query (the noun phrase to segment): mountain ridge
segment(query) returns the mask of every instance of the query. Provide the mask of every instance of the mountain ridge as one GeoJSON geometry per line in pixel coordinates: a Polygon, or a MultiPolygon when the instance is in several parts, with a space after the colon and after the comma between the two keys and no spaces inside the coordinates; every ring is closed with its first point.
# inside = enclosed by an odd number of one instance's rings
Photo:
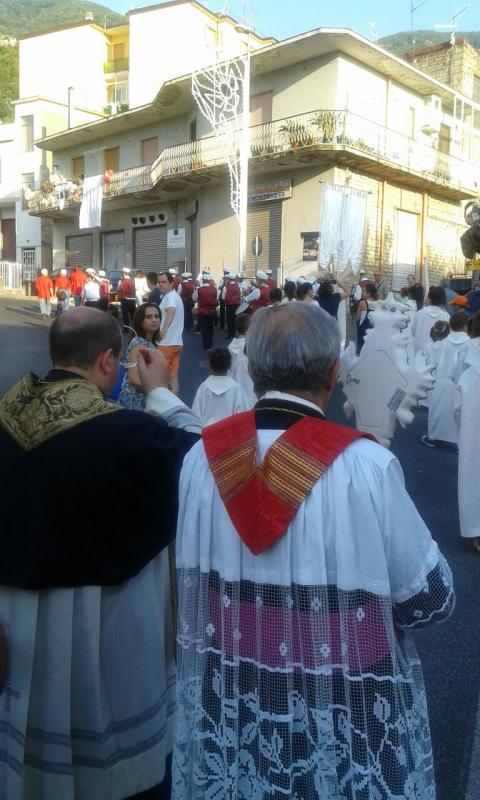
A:
{"type": "Polygon", "coordinates": [[[65,24],[84,21],[86,12],[92,12],[93,20],[96,25],[109,27],[126,23],[126,18],[106,6],[86,0],[0,0],[0,34],[17,38],[30,34],[39,33],[65,24]]]}

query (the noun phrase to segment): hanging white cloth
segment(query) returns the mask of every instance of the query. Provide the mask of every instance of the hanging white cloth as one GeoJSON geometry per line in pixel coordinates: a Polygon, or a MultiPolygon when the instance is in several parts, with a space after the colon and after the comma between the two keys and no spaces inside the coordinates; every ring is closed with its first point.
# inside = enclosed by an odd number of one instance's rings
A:
{"type": "Polygon", "coordinates": [[[460,378],[456,391],[455,406],[455,415],[460,427],[459,444],[458,499],[461,537],[469,538],[480,537],[480,496],[478,491],[480,482],[480,429],[478,424],[480,389],[480,347],[476,354],[473,349],[469,351],[467,368],[460,378]]]}
{"type": "Polygon", "coordinates": [[[434,366],[435,383],[428,397],[428,438],[454,444],[458,444],[459,427],[453,415],[456,391],[456,385],[465,365],[461,355],[467,351],[470,340],[467,334],[463,332],[451,332],[446,339],[436,343],[429,351],[429,364],[434,366]]]}
{"type": "Polygon", "coordinates": [[[323,184],[323,193],[322,212],[320,229],[319,266],[324,269],[329,268],[332,260],[336,270],[340,272],[347,269],[355,273],[359,271],[363,258],[363,254],[367,200],[365,192],[348,187],[323,184]]]}
{"type": "Polygon", "coordinates": [[[79,229],[92,228],[101,226],[101,217],[103,194],[104,175],[96,175],[84,179],[82,195],[82,200],[79,217],[79,229]]]}
{"type": "MultiPolygon", "coordinates": [[[[405,490],[401,468],[389,451],[364,439],[348,447],[318,481],[282,537],[257,557],[245,546],[233,526],[215,485],[201,441],[186,456],[180,482],[180,505],[176,544],[179,599],[177,701],[173,769],[173,800],[297,798],[304,800],[338,800],[342,797],[435,800],[435,790],[426,700],[419,659],[407,629],[446,617],[454,604],[450,571],[405,490]]],[[[257,446],[259,463],[281,431],[258,430],[257,446]]]]}

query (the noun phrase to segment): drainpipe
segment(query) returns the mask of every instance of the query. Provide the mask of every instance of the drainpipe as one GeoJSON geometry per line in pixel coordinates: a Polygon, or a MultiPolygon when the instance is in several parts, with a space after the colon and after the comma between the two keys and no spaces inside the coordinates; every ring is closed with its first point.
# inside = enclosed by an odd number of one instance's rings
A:
{"type": "Polygon", "coordinates": [[[379,254],[379,265],[378,265],[381,276],[383,276],[384,264],[384,242],[385,200],[385,196],[387,181],[383,179],[381,186],[381,195],[380,218],[380,231],[379,254]]]}
{"type": "Polygon", "coordinates": [[[428,194],[425,190],[422,194],[421,228],[420,233],[420,282],[423,286],[424,282],[424,272],[425,250],[425,229],[426,215],[428,194]]]}

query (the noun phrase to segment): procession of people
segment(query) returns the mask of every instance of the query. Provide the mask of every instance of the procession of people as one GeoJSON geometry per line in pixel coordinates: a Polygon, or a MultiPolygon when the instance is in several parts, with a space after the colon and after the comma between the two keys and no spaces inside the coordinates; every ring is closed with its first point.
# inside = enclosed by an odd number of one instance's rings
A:
{"type": "MultiPolygon", "coordinates": [[[[435,777],[425,689],[412,632],[450,617],[456,597],[449,565],[407,493],[399,460],[367,433],[328,421],[328,404],[336,388],[341,353],[340,304],[348,304],[349,330],[360,354],[379,307],[390,293],[379,271],[348,288],[332,273],[286,278],[281,288],[269,269],[250,277],[226,267],[218,282],[208,266],[197,275],[168,269],[145,273],[124,268],[115,288],[103,272],[79,267],[51,276],[43,269],[36,283],[42,319],[49,319],[50,372],[43,376],[27,374],[0,399],[2,518],[7,533],[0,584],[0,632],[7,631],[5,652],[0,645],[0,672],[6,684],[0,695],[0,734],[6,758],[0,762],[0,796],[5,800],[280,800],[435,799],[435,777]],[[182,401],[179,377],[183,348],[192,346],[195,328],[211,374],[198,386],[191,409],[182,401]],[[37,511],[51,497],[51,474],[55,474],[55,515],[41,516],[37,511]],[[31,503],[18,506],[19,478],[32,487],[31,503]],[[68,512],[73,486],[83,511],[73,520],[68,512]]],[[[407,360],[428,365],[436,379],[426,399],[424,443],[433,464],[445,448],[458,451],[459,532],[480,552],[476,416],[480,389],[480,311],[475,311],[476,294],[447,293],[445,283],[425,291],[413,275],[396,300],[404,313],[407,360]]]]}

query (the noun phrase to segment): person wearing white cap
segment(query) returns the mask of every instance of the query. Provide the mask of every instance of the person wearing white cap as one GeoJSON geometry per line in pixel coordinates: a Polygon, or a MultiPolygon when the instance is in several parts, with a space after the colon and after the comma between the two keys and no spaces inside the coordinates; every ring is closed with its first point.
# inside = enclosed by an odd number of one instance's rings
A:
{"type": "Polygon", "coordinates": [[[201,285],[193,291],[192,300],[197,303],[198,327],[202,337],[202,345],[204,350],[209,350],[213,344],[213,331],[215,322],[217,302],[217,291],[215,287],[211,285],[211,281],[207,274],[202,273],[201,278],[201,285]]]}
{"type": "Polygon", "coordinates": [[[110,288],[110,282],[106,276],[106,272],[103,270],[99,270],[98,275],[99,279],[100,291],[100,297],[99,308],[106,311],[108,310],[109,302],[110,288]]]}
{"type": "Polygon", "coordinates": [[[268,306],[270,302],[270,290],[267,284],[268,275],[263,271],[259,270],[256,274],[256,285],[244,298],[244,302],[248,304],[251,314],[259,308],[268,306]]]}
{"type": "Polygon", "coordinates": [[[184,326],[185,330],[190,331],[193,329],[193,309],[194,303],[192,297],[195,288],[195,284],[191,272],[187,271],[181,274],[182,280],[177,290],[182,300],[184,308],[184,326]]]}
{"type": "Polygon", "coordinates": [[[267,284],[269,288],[269,289],[273,289],[277,288],[277,282],[273,277],[273,270],[269,269],[266,269],[265,272],[267,276],[267,284]]]}
{"type": "Polygon", "coordinates": [[[224,278],[224,287],[221,294],[222,295],[226,313],[227,333],[226,338],[232,340],[235,335],[235,316],[241,301],[241,294],[240,287],[237,281],[235,273],[229,271],[224,278]]]}
{"type": "Polygon", "coordinates": [[[48,274],[48,270],[46,268],[42,268],[35,282],[36,293],[40,304],[40,312],[43,319],[51,317],[51,300],[54,295],[54,288],[53,283],[48,274]]]}
{"type": "Polygon", "coordinates": [[[136,305],[135,284],[133,279],[130,275],[130,270],[127,266],[122,269],[123,275],[118,285],[123,324],[129,327],[136,309],[136,305]]]}
{"type": "Polygon", "coordinates": [[[71,292],[71,283],[67,275],[67,269],[62,268],[59,275],[54,280],[54,287],[57,300],[57,315],[67,311],[69,307],[69,300],[71,292]]]}
{"type": "Polygon", "coordinates": [[[227,284],[227,279],[230,272],[230,267],[224,267],[222,277],[219,282],[218,289],[219,293],[218,297],[219,301],[219,329],[224,330],[225,326],[226,311],[224,297],[224,290],[227,284]]]}
{"type": "Polygon", "coordinates": [[[84,287],[84,305],[90,307],[99,308],[100,298],[100,286],[93,269],[90,268],[86,270],[88,279],[84,287]]]}
{"type": "Polygon", "coordinates": [[[171,276],[172,274],[173,284],[174,290],[178,292],[178,289],[180,285],[181,281],[177,271],[175,268],[169,268],[168,271],[171,276]]]}

